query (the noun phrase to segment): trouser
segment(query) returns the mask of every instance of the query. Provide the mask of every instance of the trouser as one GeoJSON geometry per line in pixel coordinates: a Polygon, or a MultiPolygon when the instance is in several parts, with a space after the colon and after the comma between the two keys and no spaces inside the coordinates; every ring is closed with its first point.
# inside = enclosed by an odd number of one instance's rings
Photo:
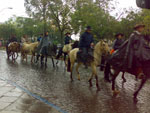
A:
{"type": "Polygon", "coordinates": [[[85,63],[87,62],[88,52],[88,48],[80,48],[81,52],[82,50],[81,58],[84,64],[85,63]]]}

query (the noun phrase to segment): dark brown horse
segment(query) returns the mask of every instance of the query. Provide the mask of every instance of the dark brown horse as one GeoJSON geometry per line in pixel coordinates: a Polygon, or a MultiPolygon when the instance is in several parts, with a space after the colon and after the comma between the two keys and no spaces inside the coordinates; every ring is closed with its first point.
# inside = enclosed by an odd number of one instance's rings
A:
{"type": "Polygon", "coordinates": [[[149,74],[150,66],[150,61],[145,61],[147,62],[142,62],[142,64],[141,68],[134,66],[130,69],[123,70],[120,68],[113,66],[113,63],[112,65],[108,63],[110,62],[107,63],[105,68],[104,75],[107,76],[111,75],[112,77],[112,86],[113,94],[116,95],[118,94],[118,92],[115,88],[115,81],[120,72],[123,72],[122,79],[123,77],[123,82],[126,82],[125,75],[124,73],[126,72],[130,73],[130,74],[135,76],[137,80],[139,78],[141,79],[141,83],[139,87],[134,93],[134,101],[137,102],[137,96],[139,92],[142,88],[148,79],[149,77],[150,79],[150,72],[149,74]],[[143,72],[144,74],[144,75],[139,77],[139,73],[140,73],[143,72]],[[113,69],[113,73],[112,71],[113,69]]]}
{"type": "Polygon", "coordinates": [[[20,44],[17,42],[11,42],[8,46],[7,50],[7,54],[8,60],[11,56],[12,57],[12,61],[15,62],[15,61],[18,57],[18,53],[20,50],[20,44]]]}

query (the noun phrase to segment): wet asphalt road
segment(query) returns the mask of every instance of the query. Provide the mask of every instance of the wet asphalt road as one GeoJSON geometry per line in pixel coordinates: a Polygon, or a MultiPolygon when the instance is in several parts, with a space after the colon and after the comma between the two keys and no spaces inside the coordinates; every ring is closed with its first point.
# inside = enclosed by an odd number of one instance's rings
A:
{"type": "MultiPolygon", "coordinates": [[[[89,69],[80,68],[81,76],[81,81],[78,81],[76,76],[74,72],[73,79],[74,77],[74,81],[72,84],[70,81],[69,73],[66,72],[65,69],[64,63],[60,60],[57,68],[53,68],[51,64],[51,60],[49,58],[48,61],[48,65],[47,69],[42,68],[41,70],[40,65],[31,64],[30,61],[30,57],[28,63],[24,62],[21,62],[20,57],[19,57],[15,63],[8,61],[6,55],[4,51],[0,51],[0,77],[2,77],[12,81],[23,87],[27,89],[31,92],[40,96],[46,99],[69,113],[150,113],[150,85],[149,80],[139,94],[138,97],[138,102],[136,105],[133,101],[133,94],[134,92],[137,88],[139,84],[140,83],[134,80],[134,76],[130,76],[129,74],[126,74],[126,77],[127,81],[123,86],[121,76],[118,77],[116,81],[117,88],[119,89],[120,93],[117,97],[113,97],[112,94],[111,88],[111,84],[105,82],[103,78],[103,72],[99,72],[99,82],[101,90],[101,91],[97,93],[95,85],[94,84],[92,88],[89,88],[88,79],[91,74],[89,69]]],[[[93,80],[93,83],[95,83],[95,80],[93,80]]]]}

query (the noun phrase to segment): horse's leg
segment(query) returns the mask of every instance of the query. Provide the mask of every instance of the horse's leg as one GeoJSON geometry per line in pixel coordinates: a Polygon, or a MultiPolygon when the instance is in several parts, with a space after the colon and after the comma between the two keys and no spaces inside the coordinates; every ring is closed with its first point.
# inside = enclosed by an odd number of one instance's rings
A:
{"type": "Polygon", "coordinates": [[[55,59],[51,58],[52,59],[53,69],[55,67],[54,60],[55,59]]]}
{"type": "Polygon", "coordinates": [[[77,63],[76,69],[77,75],[78,80],[80,81],[80,74],[78,70],[81,64],[82,63],[77,63]]]}
{"type": "Polygon", "coordinates": [[[92,75],[90,79],[89,80],[90,86],[92,86],[92,81],[93,75],[95,75],[96,83],[97,91],[100,91],[100,87],[99,86],[97,73],[96,66],[97,65],[93,64],[91,65],[92,69],[92,75]]]}
{"type": "Polygon", "coordinates": [[[67,53],[64,53],[64,59],[65,67],[67,64],[66,63],[66,59],[67,53]]]}
{"type": "Polygon", "coordinates": [[[12,53],[12,62],[13,60],[13,54],[15,53],[12,53]]]}
{"type": "Polygon", "coordinates": [[[33,62],[33,53],[32,51],[31,62],[32,64],[33,62]]]}
{"type": "Polygon", "coordinates": [[[136,92],[135,90],[134,96],[134,100],[138,99],[137,98],[137,96],[139,92],[142,88],[146,82],[147,80],[147,78],[146,77],[142,79],[141,82],[140,86],[136,92]]]}
{"type": "Polygon", "coordinates": [[[17,51],[17,55],[16,60],[18,57],[18,53],[17,51]]]}
{"type": "Polygon", "coordinates": [[[106,66],[104,70],[104,78],[107,82],[111,82],[109,78],[109,76],[111,72],[110,68],[111,68],[109,63],[107,61],[106,66]]]}
{"type": "Polygon", "coordinates": [[[26,64],[27,62],[27,52],[26,54],[26,64]]]}
{"type": "Polygon", "coordinates": [[[45,67],[47,67],[47,58],[48,56],[46,54],[45,59],[45,67]]]}
{"type": "Polygon", "coordinates": [[[73,72],[74,62],[71,62],[70,73],[70,77],[72,82],[73,81],[73,77],[72,76],[73,72]]]}
{"type": "Polygon", "coordinates": [[[114,74],[112,76],[112,85],[113,95],[116,96],[119,92],[115,90],[115,80],[118,75],[120,71],[118,70],[114,70],[114,74]]]}
{"type": "Polygon", "coordinates": [[[125,72],[122,72],[122,76],[123,82],[126,82],[126,80],[124,76],[125,72]]]}

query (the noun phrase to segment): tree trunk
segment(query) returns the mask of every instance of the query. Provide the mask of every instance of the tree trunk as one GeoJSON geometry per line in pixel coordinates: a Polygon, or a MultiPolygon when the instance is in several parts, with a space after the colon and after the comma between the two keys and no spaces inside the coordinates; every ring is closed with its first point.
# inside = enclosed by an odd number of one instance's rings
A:
{"type": "Polygon", "coordinates": [[[61,40],[61,45],[65,44],[64,43],[63,38],[63,32],[61,30],[60,32],[61,38],[60,36],[61,40]]]}

